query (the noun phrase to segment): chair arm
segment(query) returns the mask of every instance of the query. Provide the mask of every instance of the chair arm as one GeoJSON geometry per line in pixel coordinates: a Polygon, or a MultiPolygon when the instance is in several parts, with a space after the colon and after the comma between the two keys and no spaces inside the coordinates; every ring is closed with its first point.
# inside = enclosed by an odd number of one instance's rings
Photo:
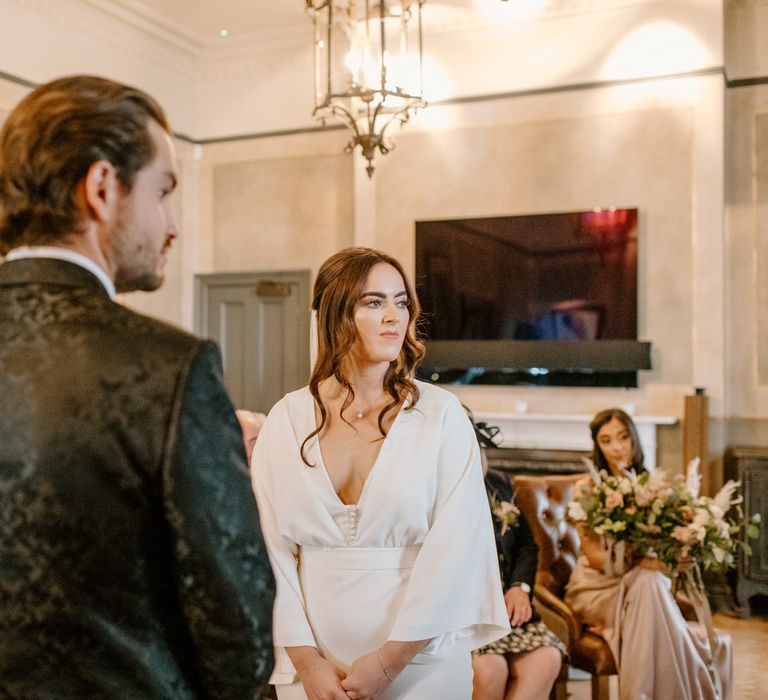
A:
{"type": "Polygon", "coordinates": [[[676,593],[675,600],[680,610],[683,617],[686,621],[693,621],[702,622],[698,618],[695,606],[689,598],[681,593],[676,593]]]}
{"type": "Polygon", "coordinates": [[[570,608],[560,599],[543,586],[537,585],[534,590],[534,604],[537,611],[546,625],[561,638],[569,651],[582,634],[582,626],[570,608]]]}

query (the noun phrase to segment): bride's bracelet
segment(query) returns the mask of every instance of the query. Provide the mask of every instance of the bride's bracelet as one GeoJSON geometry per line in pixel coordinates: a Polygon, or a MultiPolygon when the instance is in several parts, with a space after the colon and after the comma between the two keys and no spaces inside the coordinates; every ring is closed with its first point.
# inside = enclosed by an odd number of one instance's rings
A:
{"type": "Polygon", "coordinates": [[[381,656],[381,654],[377,649],[377,656],[381,666],[383,672],[390,682],[394,682],[394,678],[391,676],[386,667],[381,656]]]}

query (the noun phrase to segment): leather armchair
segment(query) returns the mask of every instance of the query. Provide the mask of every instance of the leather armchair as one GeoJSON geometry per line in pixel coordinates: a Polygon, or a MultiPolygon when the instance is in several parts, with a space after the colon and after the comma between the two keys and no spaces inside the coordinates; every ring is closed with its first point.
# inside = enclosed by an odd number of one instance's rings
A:
{"type": "MultiPolygon", "coordinates": [[[[592,674],[592,700],[609,700],[609,676],[618,673],[609,645],[601,636],[588,631],[579,621],[563,600],[565,589],[579,554],[580,542],[576,529],[565,520],[567,506],[572,497],[574,485],[584,474],[537,477],[533,476],[510,476],[516,490],[516,503],[529,524],[539,549],[534,603],[543,620],[564,642],[568,650],[571,665],[592,674]]],[[[559,700],[565,697],[565,683],[568,673],[562,672],[552,695],[559,700]]]]}

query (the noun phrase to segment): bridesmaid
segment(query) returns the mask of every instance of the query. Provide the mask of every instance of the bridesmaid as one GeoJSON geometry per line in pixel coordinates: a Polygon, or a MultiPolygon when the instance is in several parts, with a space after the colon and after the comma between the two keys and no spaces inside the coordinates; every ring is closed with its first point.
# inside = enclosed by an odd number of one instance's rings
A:
{"type": "MultiPolygon", "coordinates": [[[[703,632],[685,621],[670,591],[671,581],[665,574],[664,566],[654,557],[644,557],[629,563],[630,569],[625,574],[607,575],[604,569],[608,554],[604,540],[593,532],[583,530],[580,556],[567,586],[565,601],[581,620],[609,642],[618,668],[620,700],[717,700],[731,700],[732,654],[731,638],[725,633],[716,632],[716,648],[711,650],[703,632]]],[[[643,454],[634,423],[621,409],[614,408],[597,413],[590,425],[593,447],[593,460],[597,468],[617,475],[630,468],[638,472],[643,470],[643,454]]]]}

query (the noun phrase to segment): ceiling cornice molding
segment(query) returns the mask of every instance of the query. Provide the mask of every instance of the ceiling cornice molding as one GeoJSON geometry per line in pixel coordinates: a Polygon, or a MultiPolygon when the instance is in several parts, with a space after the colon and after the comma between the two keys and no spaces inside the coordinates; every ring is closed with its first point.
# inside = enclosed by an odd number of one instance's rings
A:
{"type": "MultiPolygon", "coordinates": [[[[173,48],[183,52],[189,58],[199,60],[204,66],[209,63],[220,64],[240,60],[250,61],[273,52],[279,53],[299,50],[311,44],[311,22],[307,16],[305,22],[282,26],[229,38],[225,41],[207,39],[153,9],[140,0],[80,0],[84,4],[89,5],[173,48]]],[[[461,31],[475,31],[517,25],[571,15],[615,10],[627,7],[663,3],[671,0],[551,0],[537,16],[521,18],[511,14],[510,19],[491,19],[476,11],[471,12],[458,10],[445,12],[438,0],[425,5],[425,21],[424,32],[426,36],[461,31]],[[430,4],[437,10],[436,16],[432,16],[430,4]]],[[[732,2],[768,2],[768,0],[728,0],[732,2]]]]}
{"type": "Polygon", "coordinates": [[[312,47],[313,38],[311,22],[307,21],[306,25],[298,25],[286,26],[258,32],[254,32],[234,38],[230,38],[223,42],[206,42],[202,55],[203,62],[234,60],[272,53],[291,52],[312,47]]]}
{"type": "Polygon", "coordinates": [[[162,33],[148,26],[141,29],[134,20],[128,21],[120,16],[111,0],[82,0],[76,3],[65,3],[58,0],[23,0],[25,9],[34,11],[45,21],[57,26],[70,28],[80,35],[97,37],[125,54],[139,58],[144,62],[149,61],[186,78],[194,79],[198,68],[196,54],[173,40],[169,41],[162,33]]]}
{"type": "Polygon", "coordinates": [[[171,46],[183,51],[192,56],[197,57],[203,49],[205,42],[203,38],[162,14],[155,11],[142,2],[135,0],[80,0],[84,4],[89,5],[114,18],[171,46]]]}
{"type": "Polygon", "coordinates": [[[91,6],[124,26],[130,27],[143,33],[169,50],[179,52],[188,60],[196,62],[198,71],[209,72],[209,68],[216,72],[218,67],[238,61],[253,61],[270,54],[296,50],[311,45],[312,29],[309,19],[305,24],[279,27],[221,40],[204,38],[164,15],[155,11],[139,0],[81,0],[82,4],[91,6]]]}
{"type": "Polygon", "coordinates": [[[251,79],[263,77],[277,72],[284,73],[305,73],[312,70],[313,62],[311,47],[304,47],[300,50],[279,50],[265,51],[253,50],[235,57],[225,59],[204,61],[201,65],[202,80],[207,83],[237,79],[251,79]]]}
{"type": "MultiPolygon", "coordinates": [[[[93,31],[124,51],[147,58],[192,80],[215,80],[262,75],[278,62],[300,64],[311,59],[312,26],[310,20],[230,38],[224,41],[206,39],[150,7],[140,0],[82,0],[78,3],[63,3],[59,0],[23,0],[49,17],[54,14],[57,22],[65,22],[82,32],[93,31]],[[146,40],[137,43],[137,34],[146,40]]],[[[673,0],[550,0],[545,9],[535,17],[492,20],[481,13],[453,5],[453,9],[441,7],[439,0],[429,0],[424,12],[435,9],[433,17],[425,16],[425,37],[468,31],[497,31],[509,27],[573,15],[612,11],[626,8],[669,3],[673,0]]],[[[768,4],[768,0],[725,0],[737,6],[752,4],[768,4]]]]}
{"type": "MultiPolygon", "coordinates": [[[[271,30],[251,33],[223,43],[207,41],[201,57],[201,71],[206,81],[231,79],[237,77],[255,77],[270,71],[274,63],[290,61],[299,66],[311,61],[312,31],[311,22],[308,17],[305,23],[275,28],[271,30]]],[[[497,31],[501,28],[572,15],[591,13],[652,4],[668,3],[672,0],[550,0],[548,7],[535,17],[523,19],[513,17],[508,20],[492,22],[480,13],[451,12],[430,21],[425,17],[424,33],[427,41],[430,36],[471,31],[497,31]]]]}

